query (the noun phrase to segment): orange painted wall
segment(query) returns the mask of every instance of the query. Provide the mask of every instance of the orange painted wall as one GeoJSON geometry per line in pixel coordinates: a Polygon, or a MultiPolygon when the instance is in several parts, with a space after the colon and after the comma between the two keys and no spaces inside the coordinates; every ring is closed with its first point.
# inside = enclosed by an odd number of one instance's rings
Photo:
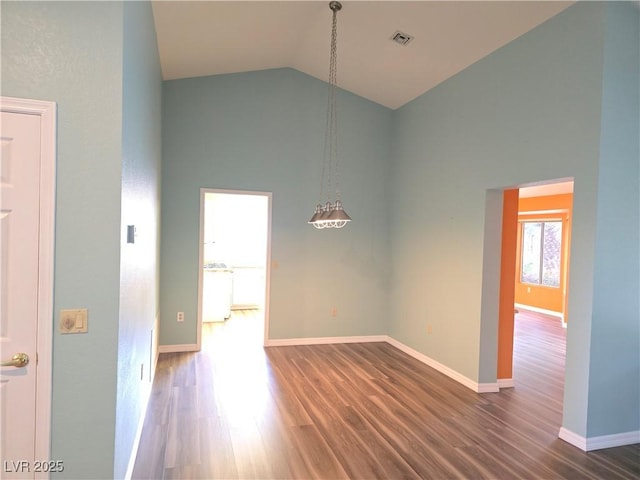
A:
{"type": "Polygon", "coordinates": [[[518,232],[518,189],[513,190],[505,190],[503,196],[502,245],[500,281],[499,321],[498,330],[498,358],[497,379],[512,379],[514,324],[514,308],[515,288],[514,279],[516,272],[516,256],[518,232]]]}
{"type": "Polygon", "coordinates": [[[518,219],[544,220],[563,219],[563,246],[561,270],[561,283],[559,288],[520,283],[520,268],[521,230],[518,226],[517,233],[516,267],[515,276],[515,303],[531,306],[564,314],[565,322],[567,317],[566,312],[566,295],[568,276],[569,252],[572,210],[573,194],[565,194],[539,197],[523,198],[519,200],[518,219]],[[546,213],[536,213],[551,210],[562,210],[562,212],[546,213]]]}

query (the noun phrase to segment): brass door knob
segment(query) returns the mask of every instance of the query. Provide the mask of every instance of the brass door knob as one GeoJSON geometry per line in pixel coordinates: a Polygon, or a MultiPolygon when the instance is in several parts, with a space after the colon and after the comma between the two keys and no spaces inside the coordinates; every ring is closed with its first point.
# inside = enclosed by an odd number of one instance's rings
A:
{"type": "Polygon", "coordinates": [[[29,356],[25,353],[17,353],[9,360],[0,362],[0,367],[7,367],[12,366],[17,368],[21,368],[26,366],[29,362],[29,356]]]}

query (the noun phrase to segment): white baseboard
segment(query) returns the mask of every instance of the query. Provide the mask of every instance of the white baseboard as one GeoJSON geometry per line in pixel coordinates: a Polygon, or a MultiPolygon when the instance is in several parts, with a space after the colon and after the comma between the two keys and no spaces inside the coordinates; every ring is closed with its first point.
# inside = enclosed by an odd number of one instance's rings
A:
{"type": "Polygon", "coordinates": [[[340,337],[313,337],[303,338],[281,339],[269,339],[265,341],[265,347],[288,346],[313,345],[328,344],[355,343],[388,342],[389,337],[385,335],[375,335],[371,336],[362,336],[340,337]]]}
{"type": "Polygon", "coordinates": [[[143,407],[141,414],[138,420],[138,424],[125,476],[125,480],[131,480],[136,460],[142,433],[153,385],[159,352],[158,345],[158,327],[159,321],[158,316],[156,316],[150,337],[151,344],[150,347],[150,359],[148,387],[144,396],[143,407]]]}
{"type": "Polygon", "coordinates": [[[512,377],[507,379],[499,379],[497,380],[498,386],[500,389],[505,388],[513,388],[515,387],[515,383],[512,377]]]}
{"type": "Polygon", "coordinates": [[[151,353],[152,357],[152,364],[150,374],[150,383],[153,384],[153,380],[155,376],[155,373],[159,356],[159,316],[157,313],[156,315],[152,332],[152,349],[151,353]]]}
{"type": "MultiPolygon", "coordinates": [[[[506,388],[513,385],[501,385],[498,381],[491,383],[479,383],[472,380],[467,377],[387,335],[373,335],[369,336],[325,337],[290,338],[288,339],[267,339],[264,344],[265,347],[293,346],[308,345],[335,344],[358,343],[386,342],[434,369],[442,373],[472,390],[477,393],[490,393],[499,392],[501,388],[506,388]]],[[[198,351],[197,344],[185,344],[183,345],[160,345],[158,348],[159,353],[169,353],[198,351]]]]}
{"type": "Polygon", "coordinates": [[[579,435],[561,426],[558,436],[559,438],[576,447],[584,451],[587,451],[586,446],[586,438],[579,435]]]}
{"type": "Polygon", "coordinates": [[[634,431],[622,433],[587,438],[587,451],[615,447],[640,443],[640,431],[634,431]]]}
{"type": "Polygon", "coordinates": [[[476,384],[476,388],[471,388],[477,393],[496,393],[500,391],[500,388],[497,382],[487,383],[478,383],[474,382],[475,386],[476,384]]]}
{"type": "Polygon", "coordinates": [[[158,353],[171,353],[190,352],[199,351],[198,344],[176,344],[174,345],[158,345],[158,353]]]}
{"type": "Polygon", "coordinates": [[[150,385],[145,394],[143,404],[143,408],[139,419],[137,428],[128,464],[127,470],[125,476],[125,480],[131,480],[134,467],[140,442],[145,419],[151,393],[151,389],[150,385]]]}
{"type": "Polygon", "coordinates": [[[469,388],[477,393],[486,393],[499,392],[499,386],[498,382],[492,383],[479,383],[472,380],[452,369],[409,347],[387,335],[375,335],[371,336],[335,337],[319,337],[303,338],[281,339],[267,339],[264,347],[291,346],[328,344],[349,343],[386,342],[414,358],[442,373],[469,388]]]}
{"type": "Polygon", "coordinates": [[[405,353],[440,372],[476,392],[477,393],[483,393],[498,392],[499,388],[498,383],[479,383],[474,381],[454,370],[448,367],[402,343],[388,336],[387,342],[405,353]]]}
{"type": "Polygon", "coordinates": [[[571,444],[584,451],[589,451],[622,446],[640,443],[640,431],[634,431],[616,434],[593,437],[583,437],[563,427],[559,430],[559,438],[571,444]]]}
{"type": "Polygon", "coordinates": [[[564,317],[563,313],[546,309],[536,307],[523,304],[515,303],[514,306],[520,309],[527,310],[556,317],[560,319],[566,327],[566,325],[564,322],[564,317]]]}

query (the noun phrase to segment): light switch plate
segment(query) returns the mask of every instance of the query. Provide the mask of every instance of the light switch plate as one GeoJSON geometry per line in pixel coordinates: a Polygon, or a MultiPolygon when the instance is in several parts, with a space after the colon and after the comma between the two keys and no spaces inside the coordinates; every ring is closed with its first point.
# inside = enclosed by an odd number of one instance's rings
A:
{"type": "Polygon", "coordinates": [[[87,309],[66,309],[60,311],[60,332],[64,334],[87,333],[88,329],[88,313],[87,309]]]}

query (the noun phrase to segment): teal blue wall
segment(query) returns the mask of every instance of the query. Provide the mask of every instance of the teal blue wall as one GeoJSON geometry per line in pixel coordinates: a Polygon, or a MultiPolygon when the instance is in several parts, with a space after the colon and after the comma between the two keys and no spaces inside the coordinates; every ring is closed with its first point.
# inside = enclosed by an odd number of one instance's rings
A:
{"type": "Polygon", "coordinates": [[[526,183],[571,177],[575,180],[568,333],[563,427],[579,435],[590,436],[637,431],[639,386],[638,225],[638,8],[627,4],[586,3],[572,7],[470,67],[394,113],[391,232],[392,298],[391,336],[476,381],[495,382],[498,290],[500,189],[526,183]],[[426,325],[432,325],[433,334],[428,335],[426,325]]]}
{"type": "Polygon", "coordinates": [[[479,383],[496,382],[497,307],[501,201],[496,189],[542,180],[575,177],[574,259],[582,259],[571,266],[571,326],[573,331],[589,320],[578,305],[591,305],[592,287],[588,281],[594,229],[599,142],[602,52],[602,29],[599,8],[571,8],[480,61],[395,112],[392,160],[394,165],[391,230],[393,277],[392,307],[394,312],[390,335],[479,383]],[[426,334],[430,323],[433,334],[426,334]]]}
{"type": "Polygon", "coordinates": [[[52,458],[65,461],[65,478],[90,478],[99,472],[104,476],[112,476],[114,459],[115,401],[119,302],[121,151],[122,119],[122,5],[118,3],[61,3],[2,2],[2,95],[57,101],[58,106],[55,259],[52,427],[52,458]],[[88,308],[88,334],[60,335],[57,328],[59,310],[66,308],[88,308]]]}
{"type": "Polygon", "coordinates": [[[162,82],[151,5],[147,2],[127,2],[124,7],[123,123],[122,191],[120,236],[121,248],[120,271],[120,300],[115,447],[114,478],[124,478],[139,424],[151,388],[152,350],[152,332],[158,307],[159,258],[161,126],[161,108],[162,82]],[[134,225],[136,229],[135,244],[126,244],[127,225],[134,225]]]}
{"type": "Polygon", "coordinates": [[[89,334],[54,335],[52,458],[65,461],[65,478],[119,478],[126,467],[147,384],[135,380],[149,353],[150,333],[157,307],[158,195],[158,118],[162,116],[161,344],[195,344],[199,187],[273,191],[272,274],[270,338],[387,334],[478,382],[495,382],[495,271],[499,256],[490,227],[500,214],[499,189],[531,181],[575,177],[575,186],[564,426],[579,435],[601,435],[638,430],[638,141],[638,12],[628,5],[577,4],[395,112],[341,91],[339,97],[344,203],[354,221],[342,231],[317,231],[307,225],[319,187],[327,85],[290,69],[165,82],[159,109],[156,61],[148,6],[103,2],[2,2],[2,95],[57,101],[58,119],[54,326],[61,308],[89,308],[89,334]],[[137,224],[139,245],[123,244],[126,224],[137,224]],[[186,311],[185,323],[175,323],[175,312],[186,311]]]}
{"type": "Polygon", "coordinates": [[[388,187],[391,110],[342,91],[338,95],[340,133],[339,155],[342,160],[343,200],[346,210],[355,219],[345,229],[317,231],[307,223],[318,201],[323,153],[327,87],[324,83],[291,69],[278,69],[266,71],[164,82],[161,278],[161,344],[194,344],[196,340],[199,210],[199,191],[201,187],[238,189],[273,192],[272,261],[278,264],[271,272],[270,320],[271,339],[382,334],[387,331],[388,305],[388,187]],[[177,311],[185,311],[185,322],[176,322],[177,311]],[[333,305],[339,310],[336,318],[330,315],[333,305]]]}
{"type": "MultiPolygon", "coordinates": [[[[607,104],[625,98],[635,78],[625,79],[624,89],[611,64],[624,63],[633,39],[633,16],[629,16],[626,36],[615,37],[619,19],[605,3],[578,4],[472,66],[395,112],[375,113],[385,120],[368,135],[391,146],[388,158],[378,160],[381,176],[353,179],[352,192],[372,190],[389,206],[385,216],[366,218],[366,230],[377,221],[373,235],[358,237],[372,254],[362,253],[351,236],[360,228],[356,221],[342,232],[313,232],[301,224],[313,186],[313,161],[306,165],[304,151],[318,151],[322,145],[307,133],[320,128],[319,120],[308,118],[325,93],[314,88],[315,81],[285,70],[166,82],[164,91],[163,148],[162,343],[177,344],[195,342],[198,187],[237,188],[274,191],[274,259],[281,266],[273,272],[270,338],[286,338],[386,333],[481,384],[496,382],[498,278],[500,255],[501,189],[528,183],[567,178],[575,179],[564,428],[586,437],[588,432],[619,432],[637,430],[637,383],[628,382],[623,396],[600,394],[599,385],[617,367],[620,375],[637,376],[637,341],[618,342],[623,335],[637,333],[637,221],[637,211],[632,208],[625,215],[630,235],[619,252],[613,248],[617,230],[599,213],[625,199],[637,206],[637,154],[628,151],[636,138],[628,132],[635,127],[624,118],[639,112],[632,100],[624,114],[607,104]],[[308,252],[337,249],[346,262],[334,265],[346,281],[332,286],[325,258],[308,252]],[[382,300],[389,323],[362,310],[365,296],[382,300]],[[327,316],[331,303],[344,294],[350,316],[337,322],[327,316]],[[186,310],[188,322],[176,324],[175,312],[186,310]],[[601,358],[609,353],[618,344],[617,362],[601,358]],[[623,309],[612,324],[608,312],[623,309]],[[628,137],[622,148],[614,132],[628,137]],[[616,184],[616,175],[627,178],[621,185],[616,184]],[[600,330],[619,324],[604,336],[600,330]],[[384,250],[389,231],[389,254],[384,250]],[[627,153],[621,157],[615,154],[621,148],[627,153]],[[611,299],[624,299],[621,307],[611,299]],[[612,400],[619,408],[606,408],[612,400]],[[595,402],[590,410],[587,397],[595,402]]],[[[344,164],[359,166],[357,155],[344,164]]],[[[359,137],[342,134],[352,142],[360,142],[359,137]]],[[[626,68],[638,74],[633,61],[626,68]]]]}
{"type": "MultiPolygon", "coordinates": [[[[130,302],[121,308],[121,275],[122,209],[129,205],[134,183],[144,183],[146,202],[153,202],[156,167],[152,166],[160,150],[153,146],[153,125],[139,129],[150,136],[136,140],[152,144],[134,146],[131,136],[122,131],[138,119],[158,124],[159,108],[138,103],[144,111],[138,114],[132,106],[123,107],[123,98],[129,98],[138,88],[138,82],[148,84],[146,75],[138,80],[131,78],[133,71],[127,66],[137,54],[124,54],[135,26],[125,24],[125,19],[140,7],[125,7],[119,2],[2,2],[2,95],[56,101],[58,106],[54,310],[51,458],[65,462],[65,470],[61,478],[111,478],[121,474],[130,452],[124,451],[131,442],[131,433],[121,426],[128,422],[137,426],[140,408],[118,398],[129,383],[128,378],[119,378],[122,362],[135,359],[149,348],[148,336],[143,342],[136,323],[129,319],[135,309],[130,302]],[[85,307],[89,313],[88,334],[60,335],[57,328],[60,309],[85,307]],[[115,448],[116,426],[124,447],[115,448]],[[120,327],[120,313],[127,317],[120,327]]],[[[156,233],[145,231],[147,245],[154,249],[156,233]]],[[[123,280],[133,271],[125,258],[123,280]]],[[[149,209],[151,215],[157,214],[157,206],[149,209]]],[[[132,391],[133,395],[140,397],[140,391],[132,391]]],[[[147,270],[145,277],[156,274],[147,270]]],[[[140,320],[149,326],[149,319],[140,320]]]]}
{"type": "Polygon", "coordinates": [[[589,380],[587,436],[599,436],[640,429],[640,165],[640,8],[627,4],[614,2],[606,6],[606,24],[599,167],[593,298],[593,310],[589,380]]]}

